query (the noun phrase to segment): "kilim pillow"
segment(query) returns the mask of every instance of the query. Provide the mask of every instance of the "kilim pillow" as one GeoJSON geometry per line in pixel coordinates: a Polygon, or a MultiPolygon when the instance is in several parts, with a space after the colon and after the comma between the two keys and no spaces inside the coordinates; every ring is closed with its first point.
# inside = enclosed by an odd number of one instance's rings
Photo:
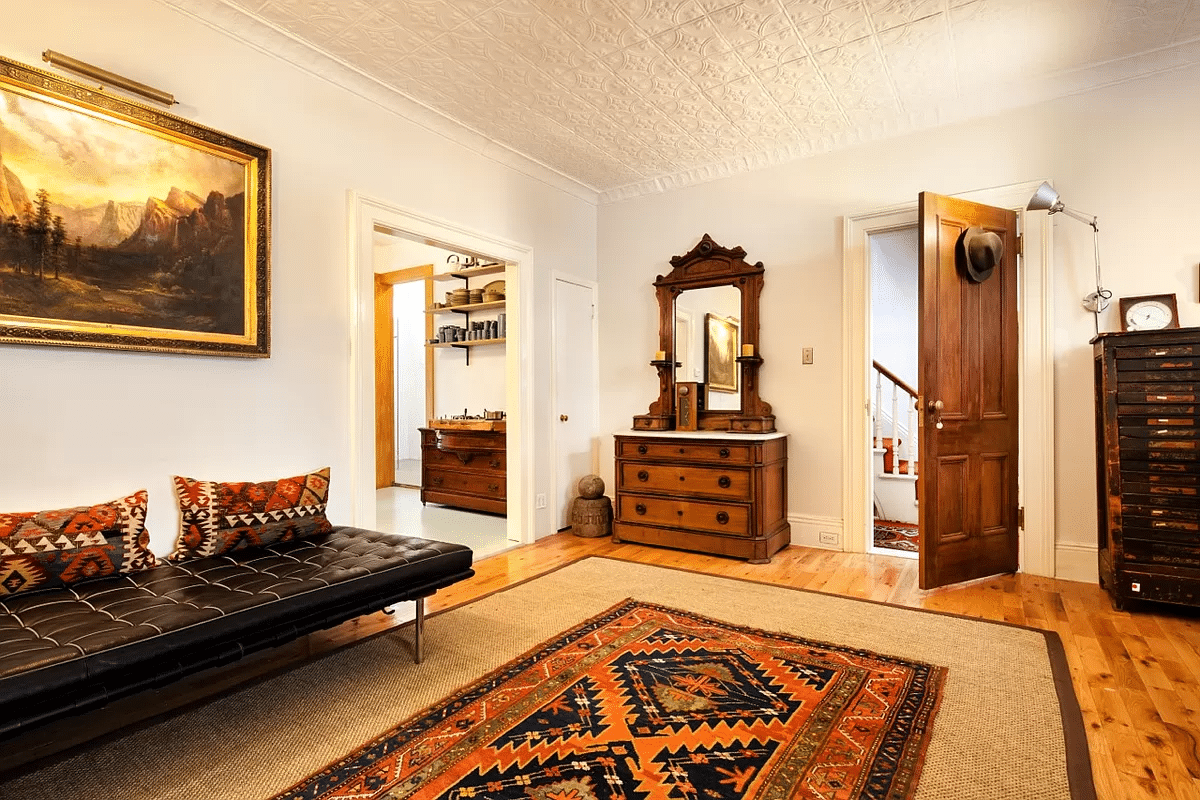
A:
{"type": "Polygon", "coordinates": [[[263,546],[276,542],[302,538],[329,531],[332,527],[325,515],[331,469],[325,468],[308,474],[280,480],[257,483],[200,481],[177,476],[173,478],[181,515],[181,528],[174,550],[168,557],[172,562],[228,553],[242,548],[263,546]]]}
{"type": "Polygon", "coordinates": [[[74,584],[87,579],[140,571],[156,566],[155,555],[148,549],[149,535],[145,528],[147,492],[142,490],[128,497],[93,506],[25,513],[0,513],[0,596],[74,584]]]}

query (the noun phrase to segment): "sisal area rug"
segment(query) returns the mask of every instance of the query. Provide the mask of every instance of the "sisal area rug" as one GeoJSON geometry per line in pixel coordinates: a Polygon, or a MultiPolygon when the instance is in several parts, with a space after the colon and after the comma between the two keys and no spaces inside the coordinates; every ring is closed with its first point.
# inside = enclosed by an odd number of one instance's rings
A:
{"type": "MultiPolygon", "coordinates": [[[[70,800],[94,797],[265,800],[310,783],[309,799],[322,797],[312,779],[329,776],[361,750],[408,720],[433,724],[423,709],[449,709],[443,701],[469,691],[483,677],[508,674],[503,666],[568,639],[571,631],[621,612],[625,598],[705,633],[706,641],[724,641],[728,635],[767,636],[771,647],[797,647],[796,641],[830,643],[836,652],[859,652],[945,671],[937,712],[925,704],[932,725],[924,745],[909,746],[905,756],[914,767],[916,800],[1055,800],[1090,800],[1094,795],[1082,723],[1057,637],[1034,630],[603,558],[590,558],[428,619],[425,663],[412,664],[405,631],[377,637],[27,775],[0,784],[0,797],[70,800]]],[[[725,792],[669,795],[687,800],[743,796],[735,784],[719,784],[725,792]]],[[[680,763],[659,769],[687,775],[691,766],[680,763]]],[[[863,796],[833,791],[807,796],[845,798],[863,796]]],[[[794,674],[788,684],[762,683],[773,692],[800,681],[794,674]]],[[[391,789],[394,798],[423,796],[391,789]]],[[[583,794],[567,794],[561,800],[587,800],[583,794]]],[[[723,671],[706,667],[704,672],[723,678],[723,671]]],[[[529,791],[529,798],[554,799],[529,791]]],[[[646,797],[631,791],[626,800],[646,797]]]]}

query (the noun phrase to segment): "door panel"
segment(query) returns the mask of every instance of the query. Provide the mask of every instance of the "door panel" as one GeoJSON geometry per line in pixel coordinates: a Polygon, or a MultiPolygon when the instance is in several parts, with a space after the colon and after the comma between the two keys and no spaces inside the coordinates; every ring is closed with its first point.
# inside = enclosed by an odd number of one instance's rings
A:
{"type": "Polygon", "coordinates": [[[920,195],[919,343],[921,363],[920,463],[937,467],[923,471],[920,481],[920,586],[929,588],[1016,570],[1017,564],[1017,500],[1018,382],[1016,213],[926,192],[920,195]],[[1004,242],[1004,256],[989,278],[980,284],[969,281],[960,267],[960,236],[972,225],[997,233],[1004,242]],[[939,400],[943,404],[939,412],[931,406],[939,400]]]}
{"type": "Polygon", "coordinates": [[[578,493],[577,486],[579,479],[595,471],[597,462],[596,435],[598,424],[596,409],[597,386],[596,379],[594,310],[595,304],[593,287],[557,277],[554,284],[555,319],[553,353],[555,381],[554,398],[556,479],[555,520],[559,530],[570,526],[572,504],[578,493]]]}

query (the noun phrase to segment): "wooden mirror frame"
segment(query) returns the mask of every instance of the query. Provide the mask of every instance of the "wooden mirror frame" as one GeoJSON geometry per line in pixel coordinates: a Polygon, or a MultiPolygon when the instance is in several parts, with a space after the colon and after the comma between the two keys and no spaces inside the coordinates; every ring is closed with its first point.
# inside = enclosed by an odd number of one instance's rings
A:
{"type": "Polygon", "coordinates": [[[771,406],[759,397],[757,375],[763,361],[759,344],[759,300],[764,282],[762,261],[750,266],[744,259],[746,252],[741,246],[727,249],[719,245],[706,233],[689,253],[669,259],[673,269],[667,276],[659,275],[654,283],[659,310],[659,349],[665,353],[665,359],[651,362],[659,375],[659,397],[650,405],[648,414],[634,416],[633,429],[645,431],[674,430],[676,421],[676,395],[674,335],[675,300],[681,291],[727,285],[741,289],[741,344],[753,346],[753,355],[738,355],[742,392],[740,410],[718,411],[703,410],[697,416],[698,430],[756,433],[774,432],[775,421],[771,406]]]}

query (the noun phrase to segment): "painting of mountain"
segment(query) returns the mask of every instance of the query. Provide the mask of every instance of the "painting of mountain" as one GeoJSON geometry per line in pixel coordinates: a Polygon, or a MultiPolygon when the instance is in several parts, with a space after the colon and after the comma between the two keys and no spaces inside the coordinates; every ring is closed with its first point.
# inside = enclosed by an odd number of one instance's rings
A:
{"type": "Polygon", "coordinates": [[[151,131],[143,109],[134,117],[120,116],[129,103],[104,97],[105,108],[77,107],[48,96],[55,84],[74,85],[28,67],[21,68],[40,76],[35,85],[13,80],[15,63],[0,58],[0,342],[18,340],[25,331],[49,331],[70,344],[112,341],[147,349],[265,355],[267,218],[259,198],[270,151],[220,135],[222,147],[205,145],[207,130],[172,117],[170,126],[151,131]],[[223,143],[242,144],[245,153],[223,143]]]}

